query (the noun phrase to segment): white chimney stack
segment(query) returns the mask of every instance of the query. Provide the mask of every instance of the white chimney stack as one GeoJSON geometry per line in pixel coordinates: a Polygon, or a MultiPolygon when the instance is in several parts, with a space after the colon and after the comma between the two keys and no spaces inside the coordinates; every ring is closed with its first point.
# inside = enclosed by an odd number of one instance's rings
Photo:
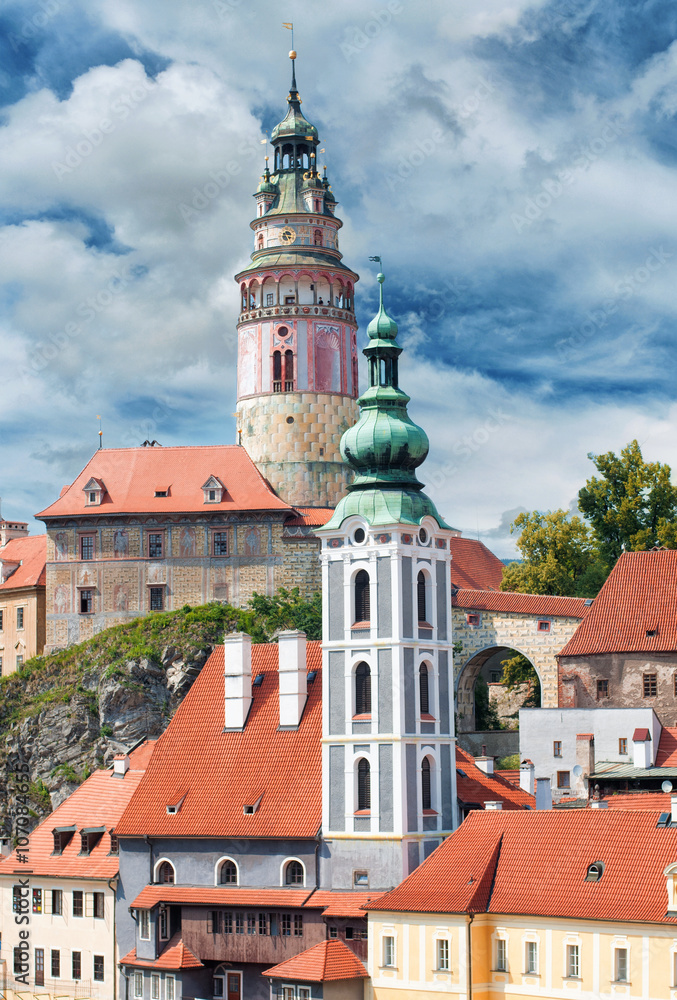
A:
{"type": "Polygon", "coordinates": [[[475,765],[487,775],[494,775],[494,758],[489,756],[484,755],[479,757],[475,758],[475,765]]]}
{"type": "Polygon", "coordinates": [[[647,769],[652,767],[652,752],[651,737],[648,729],[643,729],[637,728],[633,735],[633,766],[636,768],[647,769]]]}
{"type": "Polygon", "coordinates": [[[591,800],[590,805],[591,809],[607,809],[609,805],[608,801],[604,800],[598,800],[591,800]]]}
{"type": "Polygon", "coordinates": [[[520,788],[531,795],[535,795],[535,767],[531,760],[525,759],[520,766],[520,788]]]}
{"type": "Polygon", "coordinates": [[[499,811],[503,809],[503,802],[499,800],[495,801],[485,801],[484,806],[486,811],[499,811]]]}
{"type": "Polygon", "coordinates": [[[677,794],[673,794],[671,797],[671,823],[677,823],[677,794]]]}
{"type": "Polygon", "coordinates": [[[116,754],[113,760],[113,768],[114,774],[124,777],[130,766],[130,760],[128,754],[116,754]]]}
{"type": "Polygon", "coordinates": [[[307,698],[306,634],[301,631],[288,630],[278,633],[279,681],[279,712],[280,728],[297,728],[300,722],[307,698]]]}
{"type": "Polygon", "coordinates": [[[224,636],[224,675],[225,731],[243,730],[249,712],[252,700],[251,651],[251,636],[245,633],[235,633],[224,636]]]}
{"type": "Polygon", "coordinates": [[[550,777],[536,778],[536,810],[543,810],[552,809],[552,794],[550,777]]]}

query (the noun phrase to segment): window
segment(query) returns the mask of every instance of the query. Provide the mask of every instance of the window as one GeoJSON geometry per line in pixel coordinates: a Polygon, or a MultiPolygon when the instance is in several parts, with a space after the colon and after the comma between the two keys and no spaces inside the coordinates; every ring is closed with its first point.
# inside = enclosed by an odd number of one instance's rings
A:
{"type": "Polygon", "coordinates": [[[562,741],[553,741],[553,757],[562,757],[562,741]]]}
{"type": "Polygon", "coordinates": [[[79,610],[81,614],[91,613],[93,610],[93,591],[89,589],[84,589],[79,591],[79,610]]]}
{"type": "Polygon", "coordinates": [[[355,615],[354,619],[355,623],[365,622],[369,622],[370,618],[370,584],[369,575],[366,570],[361,570],[356,574],[354,587],[355,607],[355,615]]]}
{"type": "Polygon", "coordinates": [[[149,605],[151,611],[162,611],[164,607],[164,587],[150,587],[150,596],[149,605]]]}
{"type": "Polygon", "coordinates": [[[140,911],[139,930],[141,940],[150,940],[150,912],[144,909],[140,911]]]}
{"type": "Polygon", "coordinates": [[[310,987],[304,987],[298,986],[298,1000],[311,1000],[311,991],[310,987]]]}
{"type": "Polygon", "coordinates": [[[161,940],[167,940],[169,937],[169,910],[164,906],[159,909],[159,935],[161,940]]]}
{"type": "Polygon", "coordinates": [[[17,629],[24,629],[24,608],[20,607],[16,609],[17,625],[17,629]]]}
{"type": "Polygon", "coordinates": [[[62,915],[63,911],[62,889],[51,889],[52,915],[62,915]]]}
{"type": "Polygon", "coordinates": [[[314,246],[319,246],[320,248],[323,244],[323,235],[321,229],[315,229],[314,232],[314,246]]]}
{"type": "Polygon", "coordinates": [[[35,948],[34,955],[34,978],[36,986],[44,986],[44,949],[40,948],[35,948]]]}
{"type": "Polygon", "coordinates": [[[84,561],[91,560],[94,558],[94,535],[84,535],[80,537],[80,559],[84,561]]]}
{"type": "Polygon", "coordinates": [[[159,1000],[160,994],[160,978],[158,974],[151,974],[151,1000],[159,1000]]]}
{"type": "Polygon", "coordinates": [[[657,693],[657,675],[653,672],[652,674],[643,674],[643,693],[644,697],[655,697],[657,693]]]}
{"type": "Polygon", "coordinates": [[[109,854],[114,855],[119,855],[119,841],[117,835],[113,834],[110,834],[110,847],[109,854]]]}
{"type": "Polygon", "coordinates": [[[75,917],[82,917],[84,912],[83,907],[83,891],[79,890],[74,890],[72,900],[72,915],[75,917]]]}
{"type": "MultiPolygon", "coordinates": [[[[3,631],[4,624],[3,620],[4,616],[4,614],[3,610],[0,610],[0,631],[3,631]]],[[[677,673],[675,674],[676,680],[676,688],[677,686],[677,673]]]]}
{"type": "Polygon", "coordinates": [[[228,556],[228,550],[227,531],[218,531],[213,533],[213,552],[214,556],[228,556]]]}
{"type": "Polygon", "coordinates": [[[432,810],[431,799],[431,774],[430,759],[426,757],[422,760],[421,769],[422,797],[422,810],[432,810]]]}
{"type": "Polygon", "coordinates": [[[175,977],[170,975],[165,977],[165,1000],[175,1000],[175,977]]]}
{"type": "Polygon", "coordinates": [[[280,351],[275,351],[273,354],[273,392],[282,392],[282,355],[280,351]]]}
{"type": "Polygon", "coordinates": [[[429,714],[429,682],[428,669],[425,663],[420,665],[419,672],[419,684],[420,706],[420,711],[421,715],[425,715],[429,714]]]}
{"type": "Polygon", "coordinates": [[[602,862],[597,862],[588,866],[586,873],[585,880],[595,882],[600,880],[602,876],[604,867],[602,862]]]}
{"type": "Polygon", "coordinates": [[[293,987],[284,986],[282,989],[282,1000],[295,1000],[295,988],[293,987]]]}
{"type": "Polygon", "coordinates": [[[274,302],[274,297],[273,293],[266,293],[266,306],[270,307],[273,306],[274,302]]]}
{"type": "Polygon", "coordinates": [[[505,939],[499,938],[496,943],[496,970],[498,971],[507,972],[507,942],[505,939]]]}
{"type": "Polygon", "coordinates": [[[395,967],[395,939],[391,936],[383,936],[383,967],[395,967]]]}
{"type": "Polygon", "coordinates": [[[261,233],[257,235],[257,249],[259,250],[264,248],[264,237],[262,233],[261,233]]]}
{"type": "Polygon", "coordinates": [[[572,945],[567,945],[567,953],[566,975],[572,978],[578,978],[580,969],[579,960],[579,947],[576,943],[572,945]]]}
{"type": "Polygon", "coordinates": [[[283,913],[280,918],[280,936],[291,936],[291,914],[283,913]]]}
{"type": "Polygon", "coordinates": [[[100,955],[93,955],[93,977],[94,981],[104,981],[104,956],[100,955]]]}
{"type": "Polygon", "coordinates": [[[538,974],[538,946],[537,942],[531,941],[526,942],[525,955],[525,973],[538,974]]]}
{"type": "Polygon", "coordinates": [[[609,694],[609,684],[608,679],[597,679],[597,700],[601,700],[607,698],[609,694]]]}
{"type": "Polygon", "coordinates": [[[175,884],[175,872],[171,863],[167,861],[163,861],[159,867],[157,875],[157,882],[165,884],[175,884]]]}
{"type": "MultiPolygon", "coordinates": [[[[81,980],[81,951],[72,951],[72,980],[81,980]]],[[[140,996],[143,994],[137,994],[140,996]]]]}
{"type": "Polygon", "coordinates": [[[285,885],[303,885],[304,881],[304,871],[303,866],[299,861],[293,860],[287,864],[285,871],[285,885]]]}
{"type": "Polygon", "coordinates": [[[436,968],[441,971],[448,971],[450,967],[449,940],[445,939],[438,939],[436,943],[436,968]]]}
{"type": "Polygon", "coordinates": [[[480,614],[467,614],[466,617],[467,624],[473,626],[480,626],[480,614]]]}
{"type": "Polygon", "coordinates": [[[357,771],[358,785],[358,811],[370,811],[370,764],[365,758],[361,758],[358,763],[357,771]]]}
{"type": "Polygon", "coordinates": [[[329,929],[329,937],[330,939],[334,939],[338,938],[338,928],[335,926],[330,926],[329,929]]]}
{"type": "Polygon", "coordinates": [[[32,912],[35,914],[39,914],[43,912],[42,893],[42,889],[38,888],[32,888],[32,912]]]}
{"type": "Polygon", "coordinates": [[[23,968],[23,964],[22,949],[15,947],[13,950],[13,970],[15,975],[19,975],[28,970],[23,968]]]}
{"type": "Polygon", "coordinates": [[[615,948],[615,982],[628,982],[628,949],[623,947],[623,948],[615,948]]]}
{"type": "Polygon", "coordinates": [[[261,936],[269,936],[269,919],[267,913],[260,912],[258,915],[258,934],[261,936]]]}
{"type": "MultiPolygon", "coordinates": [[[[21,913],[24,908],[22,904],[22,890],[20,886],[16,885],[13,886],[12,903],[12,909],[14,913],[21,913]]],[[[27,909],[26,905],[25,909],[27,909]]]]}
{"type": "Polygon", "coordinates": [[[620,755],[626,755],[628,752],[628,742],[627,738],[619,738],[619,749],[618,751],[620,755]]]}
{"type": "Polygon", "coordinates": [[[356,694],[355,705],[355,715],[371,715],[371,674],[369,665],[363,662],[357,665],[355,676],[355,690],[356,694]]]}
{"type": "Polygon", "coordinates": [[[247,913],[247,935],[256,935],[256,914],[252,913],[247,913]]]}
{"type": "Polygon", "coordinates": [[[285,392],[293,391],[294,387],[294,358],[293,353],[290,349],[285,352],[285,392]]]}
{"type": "Polygon", "coordinates": [[[237,884],[238,880],[238,874],[237,867],[232,860],[226,860],[221,865],[219,871],[219,880],[220,884],[237,884]]]}
{"type": "Polygon", "coordinates": [[[426,590],[426,579],[423,571],[419,571],[417,578],[417,601],[418,619],[419,623],[427,623],[426,590]]]}
{"type": "Polygon", "coordinates": [[[97,500],[97,491],[90,491],[89,494],[89,503],[92,504],[96,504],[97,500]]]}
{"type": "Polygon", "coordinates": [[[94,918],[103,919],[105,910],[104,893],[100,892],[93,892],[93,914],[94,918]]]}
{"type": "Polygon", "coordinates": [[[148,554],[149,558],[160,559],[163,557],[163,535],[160,533],[150,533],[148,536],[148,554]]]}
{"type": "Polygon", "coordinates": [[[570,789],[570,771],[557,771],[557,787],[561,789],[570,789]]]}
{"type": "Polygon", "coordinates": [[[51,978],[60,978],[60,951],[52,949],[51,952],[51,978]]]}
{"type": "Polygon", "coordinates": [[[17,668],[19,668],[23,665],[24,659],[23,654],[18,654],[17,652],[16,657],[16,664],[17,668]]]}
{"type": "Polygon", "coordinates": [[[138,999],[143,997],[143,973],[139,972],[134,972],[134,998],[138,999]]]}
{"type": "Polygon", "coordinates": [[[209,911],[207,919],[207,934],[218,934],[221,930],[221,912],[217,910],[209,911]]]}
{"type": "Polygon", "coordinates": [[[369,872],[366,870],[356,870],[353,874],[353,882],[354,886],[358,887],[362,886],[368,888],[369,884],[369,872]]]}
{"type": "Polygon", "coordinates": [[[544,620],[538,620],[537,630],[540,632],[549,632],[551,629],[551,622],[544,620]]]}

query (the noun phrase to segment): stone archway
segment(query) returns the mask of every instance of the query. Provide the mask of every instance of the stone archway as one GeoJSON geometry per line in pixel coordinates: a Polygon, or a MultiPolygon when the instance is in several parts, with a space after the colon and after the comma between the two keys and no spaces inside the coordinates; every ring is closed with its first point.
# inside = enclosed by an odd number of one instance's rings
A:
{"type": "Polygon", "coordinates": [[[533,657],[526,651],[514,645],[499,644],[486,647],[476,652],[468,658],[457,674],[456,685],[457,732],[472,732],[476,730],[475,719],[475,685],[483,666],[497,653],[504,652],[507,658],[509,653],[516,652],[522,654],[530,663],[536,672],[543,690],[543,678],[533,657]]]}

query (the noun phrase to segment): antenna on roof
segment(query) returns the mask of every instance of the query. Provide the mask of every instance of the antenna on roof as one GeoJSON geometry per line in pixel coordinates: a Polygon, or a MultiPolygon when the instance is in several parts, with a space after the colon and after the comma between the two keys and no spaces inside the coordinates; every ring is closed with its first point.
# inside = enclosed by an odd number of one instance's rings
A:
{"type": "Polygon", "coordinates": [[[102,449],[102,429],[101,416],[97,414],[97,419],[99,422],[99,429],[98,433],[99,439],[99,449],[102,449]]]}

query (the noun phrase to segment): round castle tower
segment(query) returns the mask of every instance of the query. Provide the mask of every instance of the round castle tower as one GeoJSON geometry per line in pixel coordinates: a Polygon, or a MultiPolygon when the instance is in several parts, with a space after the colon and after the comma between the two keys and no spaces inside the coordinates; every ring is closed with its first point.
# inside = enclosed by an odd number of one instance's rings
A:
{"type": "Polygon", "coordinates": [[[336,203],[325,173],[321,177],[317,167],[318,132],[302,115],[292,52],[292,80],[286,117],[271,133],[275,161],[272,174],[267,165],[255,196],[258,214],[251,224],[255,244],[250,265],[236,275],[241,295],[238,335],[237,423],[240,442],[279,496],[295,506],[335,507],[353,477],[341,456],[338,445],[343,432],[357,420],[358,375],[354,287],[359,276],[342,264],[338,236],[342,223],[335,215],[336,203]]]}

